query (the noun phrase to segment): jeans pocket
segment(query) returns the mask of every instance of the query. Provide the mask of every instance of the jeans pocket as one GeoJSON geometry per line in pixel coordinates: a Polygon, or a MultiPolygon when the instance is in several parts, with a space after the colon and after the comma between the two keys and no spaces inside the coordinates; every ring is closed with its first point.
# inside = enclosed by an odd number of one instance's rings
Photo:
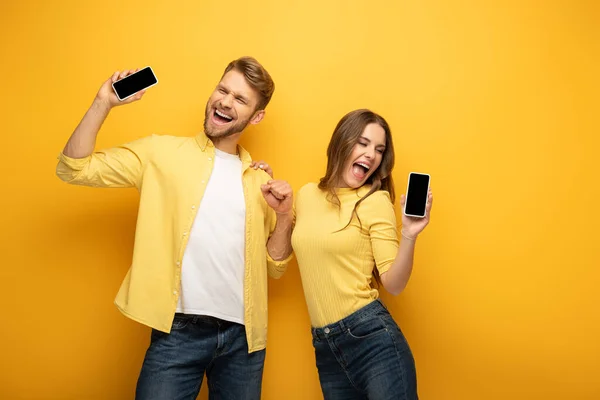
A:
{"type": "Polygon", "coordinates": [[[387,332],[387,326],[380,317],[374,315],[374,317],[367,319],[362,320],[357,324],[347,329],[348,336],[355,339],[364,339],[368,338],[387,332]]]}

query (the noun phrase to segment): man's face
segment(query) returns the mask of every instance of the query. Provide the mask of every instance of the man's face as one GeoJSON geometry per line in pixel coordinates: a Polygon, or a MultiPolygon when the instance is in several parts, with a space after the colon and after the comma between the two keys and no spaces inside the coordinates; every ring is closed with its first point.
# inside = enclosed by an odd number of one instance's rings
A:
{"type": "Polygon", "coordinates": [[[247,82],[244,76],[240,71],[232,70],[225,74],[208,100],[206,107],[204,125],[205,134],[212,139],[222,139],[237,133],[242,132],[249,123],[255,124],[261,121],[264,114],[264,110],[256,111],[256,108],[259,102],[259,95],[247,82]]]}

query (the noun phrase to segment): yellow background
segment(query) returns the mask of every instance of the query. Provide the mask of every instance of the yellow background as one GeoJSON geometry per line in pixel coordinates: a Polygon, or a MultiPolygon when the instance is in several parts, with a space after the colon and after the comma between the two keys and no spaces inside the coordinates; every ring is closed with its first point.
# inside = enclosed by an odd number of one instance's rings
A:
{"type": "MultiPolygon", "coordinates": [[[[599,234],[599,119],[600,15],[597,1],[479,1],[475,0],[385,1],[146,1],[106,2],[29,0],[0,2],[1,96],[1,261],[0,399],[131,399],[150,330],[121,316],[112,302],[130,262],[138,198],[135,190],[103,190],[66,186],[54,176],[56,157],[104,80],[116,70],[152,65],[160,81],[139,103],[113,110],[98,138],[98,147],[112,146],[154,133],[193,135],[202,127],[204,104],[227,62],[242,55],[254,55],[270,70],[277,87],[265,121],[245,134],[242,142],[256,158],[272,163],[277,177],[289,180],[295,190],[324,174],[326,147],[336,122],[349,110],[365,107],[383,114],[391,125],[398,156],[394,174],[399,194],[404,191],[408,171],[430,172],[436,200],[430,225],[419,240],[413,276],[406,291],[398,297],[383,296],[408,339],[416,358],[420,395],[423,400],[564,399],[600,399],[599,234]]],[[[263,385],[263,399],[321,399],[301,285],[295,262],[282,280],[270,282],[269,342],[263,385]]],[[[205,386],[199,398],[207,399],[205,386]]]]}

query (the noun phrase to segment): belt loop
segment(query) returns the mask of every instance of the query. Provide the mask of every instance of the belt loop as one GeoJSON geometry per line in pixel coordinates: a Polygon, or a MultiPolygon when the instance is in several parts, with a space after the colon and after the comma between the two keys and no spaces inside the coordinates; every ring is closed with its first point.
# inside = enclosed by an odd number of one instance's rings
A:
{"type": "Polygon", "coordinates": [[[320,342],[321,340],[320,336],[317,329],[311,327],[311,331],[313,338],[315,338],[316,341],[320,342]]]}

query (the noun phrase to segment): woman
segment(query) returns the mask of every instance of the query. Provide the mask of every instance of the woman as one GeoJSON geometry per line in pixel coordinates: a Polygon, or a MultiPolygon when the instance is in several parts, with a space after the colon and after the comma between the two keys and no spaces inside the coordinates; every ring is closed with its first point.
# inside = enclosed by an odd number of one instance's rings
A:
{"type": "MultiPolygon", "coordinates": [[[[401,240],[398,239],[394,209],[394,187],[391,174],[394,163],[394,152],[390,128],[382,117],[368,110],[356,110],[343,117],[336,127],[328,147],[328,161],[326,173],[319,184],[307,184],[298,192],[296,200],[296,223],[292,238],[292,244],[297,258],[311,321],[313,341],[321,386],[326,400],[349,399],[417,399],[416,376],[413,356],[401,331],[381,301],[374,281],[380,282],[386,290],[396,295],[404,289],[411,274],[416,238],[428,223],[433,198],[430,191],[426,217],[421,219],[402,216],[401,240]]],[[[406,201],[402,195],[401,206],[406,201]]]]}

